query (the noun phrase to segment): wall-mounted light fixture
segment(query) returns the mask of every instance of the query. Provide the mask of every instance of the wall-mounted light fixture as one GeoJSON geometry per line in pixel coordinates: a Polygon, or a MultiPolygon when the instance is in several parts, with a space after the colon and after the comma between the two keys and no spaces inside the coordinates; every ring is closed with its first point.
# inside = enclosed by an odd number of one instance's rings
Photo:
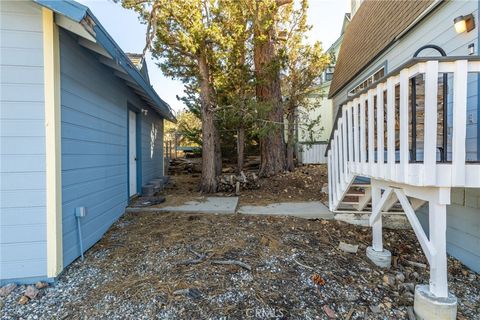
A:
{"type": "Polygon", "coordinates": [[[475,27],[474,17],[473,14],[469,14],[464,16],[459,16],[454,19],[454,23],[455,31],[458,33],[468,32],[472,31],[475,27]]]}

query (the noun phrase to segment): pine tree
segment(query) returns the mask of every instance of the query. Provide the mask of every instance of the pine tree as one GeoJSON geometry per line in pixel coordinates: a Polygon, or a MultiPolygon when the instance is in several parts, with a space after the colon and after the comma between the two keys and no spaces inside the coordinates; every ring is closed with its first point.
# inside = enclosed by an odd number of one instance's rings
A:
{"type": "Polygon", "coordinates": [[[217,106],[214,88],[214,71],[221,58],[222,53],[227,51],[230,43],[230,36],[224,32],[222,10],[223,2],[212,0],[153,0],[149,1],[135,0],[123,0],[122,5],[126,8],[132,9],[138,12],[142,20],[147,23],[147,45],[145,50],[151,49],[153,57],[159,60],[158,64],[165,75],[182,80],[184,83],[198,88],[198,94],[201,107],[202,131],[202,176],[200,190],[206,193],[216,192],[216,176],[221,170],[221,159],[219,141],[219,135],[215,123],[215,113],[217,106]]]}
{"type": "Polygon", "coordinates": [[[280,51],[283,56],[282,89],[285,100],[285,112],[287,120],[287,161],[286,168],[290,171],[294,169],[294,150],[296,141],[295,128],[301,125],[307,127],[311,130],[317,124],[319,119],[307,119],[306,123],[299,121],[302,117],[300,110],[307,113],[313,108],[318,107],[317,100],[311,97],[315,95],[319,96],[318,89],[323,71],[327,68],[330,63],[330,56],[324,53],[320,42],[316,42],[312,45],[308,44],[307,32],[312,28],[307,23],[307,18],[308,0],[301,0],[298,7],[291,7],[283,13],[286,18],[282,19],[283,23],[281,27],[284,31],[284,44],[280,51]]]}

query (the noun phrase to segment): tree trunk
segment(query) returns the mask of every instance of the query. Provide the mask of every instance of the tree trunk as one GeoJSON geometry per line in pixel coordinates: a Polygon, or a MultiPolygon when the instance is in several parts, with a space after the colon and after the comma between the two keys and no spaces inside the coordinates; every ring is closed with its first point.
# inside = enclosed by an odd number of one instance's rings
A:
{"type": "Polygon", "coordinates": [[[287,162],[286,166],[288,171],[293,171],[295,167],[294,160],[295,137],[295,109],[291,108],[287,116],[288,125],[287,146],[287,162]]]}
{"type": "Polygon", "coordinates": [[[237,172],[239,173],[243,170],[244,162],[244,158],[245,138],[245,128],[241,125],[237,130],[237,172]]]}
{"type": "Polygon", "coordinates": [[[216,131],[214,119],[214,106],[212,102],[212,95],[211,87],[209,83],[209,69],[205,54],[201,52],[197,59],[200,75],[200,92],[201,108],[202,130],[202,175],[200,185],[200,191],[204,193],[213,193],[217,191],[216,172],[216,164],[215,141],[216,131]]]}
{"type": "Polygon", "coordinates": [[[276,55],[273,38],[275,32],[273,24],[266,31],[258,26],[255,35],[256,39],[254,47],[254,62],[257,81],[256,88],[256,94],[258,101],[269,104],[270,108],[266,118],[268,125],[272,125],[273,129],[267,134],[260,137],[261,164],[259,176],[266,177],[277,174],[285,169],[285,145],[284,140],[283,109],[281,97],[281,93],[279,69],[273,65],[276,63],[276,55]],[[262,36],[266,36],[265,40],[258,40],[262,36]]]}
{"type": "Polygon", "coordinates": [[[214,138],[215,158],[215,175],[219,177],[222,173],[222,158],[221,145],[219,131],[216,125],[215,124],[214,133],[214,138]]]}

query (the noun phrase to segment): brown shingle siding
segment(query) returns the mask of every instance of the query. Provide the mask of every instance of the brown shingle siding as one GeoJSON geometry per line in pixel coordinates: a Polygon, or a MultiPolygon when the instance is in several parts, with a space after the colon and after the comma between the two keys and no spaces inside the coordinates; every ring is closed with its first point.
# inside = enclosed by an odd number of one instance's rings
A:
{"type": "Polygon", "coordinates": [[[331,97],[337,93],[345,86],[365,67],[386,48],[408,27],[435,1],[433,0],[366,0],[362,4],[350,23],[346,30],[338,58],[334,74],[330,88],[329,96],[331,97]]]}

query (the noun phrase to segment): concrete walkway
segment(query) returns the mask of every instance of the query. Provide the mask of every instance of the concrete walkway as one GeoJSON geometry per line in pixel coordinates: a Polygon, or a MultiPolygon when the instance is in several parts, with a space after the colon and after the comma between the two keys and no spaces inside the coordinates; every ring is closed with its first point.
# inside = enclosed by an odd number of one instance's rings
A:
{"type": "Polygon", "coordinates": [[[136,213],[145,212],[173,212],[204,213],[231,214],[236,213],[254,215],[273,215],[290,216],[308,219],[334,219],[334,214],[322,203],[317,201],[303,202],[291,202],[277,203],[266,205],[248,205],[242,206],[237,210],[239,199],[238,197],[199,197],[179,205],[175,205],[152,207],[128,207],[125,212],[132,212],[136,213]]]}
{"type": "Polygon", "coordinates": [[[238,197],[200,197],[177,206],[150,207],[142,208],[127,208],[125,212],[186,212],[207,213],[230,214],[234,214],[236,211],[239,199],[238,197]]]}
{"type": "Polygon", "coordinates": [[[334,215],[323,203],[316,201],[311,201],[309,202],[291,202],[279,203],[261,206],[241,206],[237,212],[241,214],[264,215],[274,215],[291,216],[309,219],[333,219],[334,215]]]}

